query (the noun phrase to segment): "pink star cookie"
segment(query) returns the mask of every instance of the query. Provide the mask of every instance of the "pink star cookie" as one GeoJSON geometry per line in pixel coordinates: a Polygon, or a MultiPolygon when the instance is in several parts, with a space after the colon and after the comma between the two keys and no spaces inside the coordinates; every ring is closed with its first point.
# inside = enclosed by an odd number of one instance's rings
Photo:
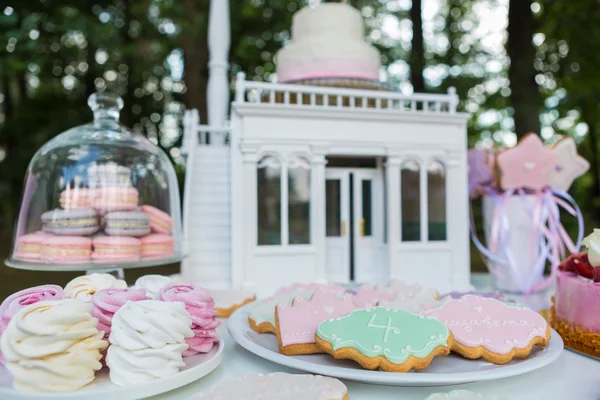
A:
{"type": "Polygon", "coordinates": [[[559,155],[558,161],[550,176],[550,186],[553,188],[568,191],[574,180],[586,173],[590,167],[590,163],[578,154],[576,143],[572,137],[567,137],[556,144],[553,148],[559,155]]]}
{"type": "Polygon", "coordinates": [[[528,134],[513,148],[505,151],[497,155],[497,163],[501,173],[500,180],[500,185],[504,190],[523,188],[538,190],[545,188],[550,184],[550,177],[553,172],[559,157],[559,153],[555,150],[546,148],[540,138],[534,134],[528,134]]]}
{"type": "Polygon", "coordinates": [[[312,354],[321,352],[315,341],[315,332],[321,322],[334,318],[338,318],[349,314],[358,308],[352,300],[352,294],[342,294],[323,288],[316,290],[310,300],[296,298],[291,305],[279,304],[276,308],[276,332],[278,339],[280,353],[287,355],[312,354]]]}
{"type": "Polygon", "coordinates": [[[446,325],[452,332],[455,341],[451,350],[471,359],[482,358],[487,361],[497,364],[504,364],[509,362],[514,358],[522,358],[529,355],[534,345],[546,346],[550,339],[550,329],[545,319],[538,313],[527,308],[507,304],[492,298],[486,298],[473,295],[466,295],[461,298],[449,300],[438,308],[422,312],[421,315],[435,318],[446,325]]]}

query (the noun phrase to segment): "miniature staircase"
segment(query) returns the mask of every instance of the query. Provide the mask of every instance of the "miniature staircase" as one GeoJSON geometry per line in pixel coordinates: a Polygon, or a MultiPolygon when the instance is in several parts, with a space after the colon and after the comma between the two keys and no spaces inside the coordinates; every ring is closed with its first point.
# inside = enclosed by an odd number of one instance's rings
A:
{"type": "Polygon", "coordinates": [[[210,288],[228,288],[231,283],[231,253],[230,170],[230,150],[229,146],[200,145],[195,148],[188,158],[188,165],[185,184],[186,196],[184,207],[184,234],[185,246],[188,256],[182,264],[182,273],[190,279],[210,288]]]}

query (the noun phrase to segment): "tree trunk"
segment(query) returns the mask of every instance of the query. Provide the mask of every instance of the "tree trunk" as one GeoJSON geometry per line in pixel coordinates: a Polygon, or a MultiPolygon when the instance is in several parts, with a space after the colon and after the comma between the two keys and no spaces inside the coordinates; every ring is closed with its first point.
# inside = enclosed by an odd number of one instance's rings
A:
{"type": "Polygon", "coordinates": [[[132,53],[135,47],[132,38],[129,34],[129,28],[132,17],[130,0],[123,0],[121,5],[123,14],[124,24],[120,30],[120,34],[123,47],[125,48],[123,60],[123,63],[128,66],[127,80],[123,97],[124,106],[121,112],[120,119],[125,126],[134,126],[132,108],[136,102],[134,95],[134,91],[138,83],[134,80],[138,75],[132,53]]]}
{"type": "Polygon", "coordinates": [[[510,98],[514,112],[515,131],[519,139],[529,132],[540,133],[540,116],[541,98],[538,86],[535,80],[536,72],[534,68],[535,50],[532,40],[535,29],[535,23],[531,8],[532,0],[510,0],[509,9],[507,53],[511,61],[508,73],[510,82],[511,93],[510,98]]]}
{"type": "Polygon", "coordinates": [[[599,153],[597,131],[598,127],[596,117],[596,106],[594,105],[590,107],[583,105],[582,110],[582,119],[588,126],[589,131],[588,132],[590,151],[587,157],[590,163],[590,170],[593,180],[592,189],[592,193],[586,196],[586,201],[589,203],[585,205],[586,210],[591,210],[595,224],[589,224],[596,227],[600,221],[600,208],[596,202],[600,199],[600,157],[599,153]]]}
{"type": "Polygon", "coordinates": [[[189,25],[184,27],[181,38],[181,44],[183,51],[185,70],[184,80],[186,85],[186,91],[184,95],[184,101],[187,109],[198,109],[200,113],[201,123],[207,123],[207,102],[208,62],[209,58],[207,38],[207,22],[209,5],[209,1],[205,0],[200,1],[196,0],[184,0],[182,3],[185,9],[186,15],[190,17],[189,25]]]}
{"type": "Polygon", "coordinates": [[[410,10],[410,18],[412,22],[413,29],[413,33],[410,57],[411,81],[414,91],[415,92],[425,92],[425,87],[423,73],[425,66],[425,60],[423,34],[422,4],[422,0],[412,0],[412,6],[410,10]]]}

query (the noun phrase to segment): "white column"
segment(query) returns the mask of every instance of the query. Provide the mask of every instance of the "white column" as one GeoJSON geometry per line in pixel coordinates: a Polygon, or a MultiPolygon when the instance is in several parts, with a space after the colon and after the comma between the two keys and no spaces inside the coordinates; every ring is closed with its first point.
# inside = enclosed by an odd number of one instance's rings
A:
{"type": "Polygon", "coordinates": [[[470,249],[469,226],[469,202],[468,193],[467,162],[466,151],[458,150],[449,152],[449,156],[447,161],[446,196],[446,206],[447,232],[448,238],[452,251],[452,283],[453,287],[464,287],[470,283],[470,249]]]}
{"type": "Polygon", "coordinates": [[[401,175],[400,173],[401,159],[398,155],[388,155],[386,163],[386,176],[387,230],[387,239],[389,274],[389,278],[398,277],[398,270],[400,266],[398,258],[398,249],[401,236],[401,198],[400,194],[401,186],[401,175]]]}
{"type": "Polygon", "coordinates": [[[323,283],[327,281],[326,228],[326,177],[325,169],[327,163],[324,149],[313,149],[313,155],[311,161],[311,205],[310,209],[311,217],[311,240],[315,248],[316,253],[315,262],[315,275],[318,283],[323,283]]]}
{"type": "Polygon", "coordinates": [[[208,62],[209,76],[207,90],[207,102],[208,124],[217,127],[223,127],[227,118],[229,103],[229,92],[228,61],[227,59],[230,47],[230,27],[229,4],[229,0],[211,0],[210,5],[208,32],[209,64],[208,62]]]}
{"type": "Polygon", "coordinates": [[[428,219],[429,221],[428,212],[428,168],[430,161],[428,157],[420,165],[420,170],[419,168],[420,176],[420,197],[419,195],[420,203],[420,238],[423,243],[428,242],[428,219]]]}
{"type": "MultiPolygon", "coordinates": [[[[243,225],[241,228],[242,241],[242,248],[240,249],[243,253],[242,266],[243,272],[242,287],[254,290],[257,288],[257,279],[254,258],[254,250],[257,244],[257,170],[258,154],[255,148],[242,148],[243,158],[243,193],[232,193],[232,196],[239,196],[244,198],[243,207],[237,215],[242,217],[243,225]]],[[[237,249],[233,248],[234,253],[237,249]]]]}

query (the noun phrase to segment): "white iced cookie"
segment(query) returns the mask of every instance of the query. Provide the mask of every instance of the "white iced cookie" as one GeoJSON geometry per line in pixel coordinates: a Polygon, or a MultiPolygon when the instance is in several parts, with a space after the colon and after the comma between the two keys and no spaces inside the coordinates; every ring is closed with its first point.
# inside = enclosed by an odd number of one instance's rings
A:
{"type": "Polygon", "coordinates": [[[176,374],[185,364],[182,360],[182,354],[188,347],[186,339],[193,337],[194,333],[191,329],[192,320],[185,308],[184,302],[163,302],[155,300],[144,300],[136,302],[128,302],[115,313],[112,320],[112,328],[109,340],[111,344],[108,351],[106,362],[110,369],[110,378],[113,383],[120,386],[133,385],[176,374]]]}
{"type": "Polygon", "coordinates": [[[200,393],[189,400],[206,400],[210,399],[229,400],[243,399],[280,400],[347,400],[347,387],[337,379],[323,376],[277,373],[266,375],[261,374],[246,376],[236,380],[222,382],[209,393],[200,393]]]}
{"type": "Polygon", "coordinates": [[[78,299],[86,302],[90,302],[93,295],[96,292],[103,289],[114,288],[120,289],[127,288],[126,282],[115,277],[109,274],[94,273],[92,274],[80,276],[70,281],[64,288],[65,297],[74,299],[78,299]]]}
{"type": "Polygon", "coordinates": [[[495,396],[488,396],[466,390],[454,390],[449,392],[443,393],[435,393],[427,397],[425,400],[502,400],[495,396]]]}
{"type": "Polygon", "coordinates": [[[443,303],[443,301],[439,299],[437,290],[421,286],[417,284],[411,285],[396,280],[391,283],[390,287],[393,287],[396,293],[396,298],[389,300],[382,300],[379,302],[379,306],[404,310],[411,313],[417,314],[423,311],[437,307],[443,303]]]}
{"type": "Polygon", "coordinates": [[[133,287],[137,289],[144,289],[148,297],[156,299],[160,290],[165,286],[173,281],[173,279],[169,277],[161,275],[152,274],[143,276],[137,279],[133,287]]]}
{"type": "Polygon", "coordinates": [[[255,293],[247,290],[239,289],[216,289],[212,290],[207,290],[215,302],[215,309],[218,313],[220,317],[228,317],[238,308],[255,300],[256,296],[255,293]]]}
{"type": "Polygon", "coordinates": [[[67,299],[56,301],[43,301],[28,306],[17,313],[11,320],[6,330],[1,336],[0,345],[6,361],[6,366],[13,377],[13,385],[17,390],[33,392],[70,392],[80,389],[94,380],[95,372],[102,368],[100,361],[102,357],[101,353],[109,344],[102,339],[104,333],[96,329],[97,319],[91,316],[91,304],[78,300],[67,299]]]}

